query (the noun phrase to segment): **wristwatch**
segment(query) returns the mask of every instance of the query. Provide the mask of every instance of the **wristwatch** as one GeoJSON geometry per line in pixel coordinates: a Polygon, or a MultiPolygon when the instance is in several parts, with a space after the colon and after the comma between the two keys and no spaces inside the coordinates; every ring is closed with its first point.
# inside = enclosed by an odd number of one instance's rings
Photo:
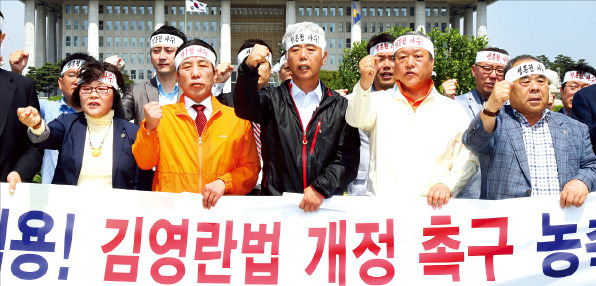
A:
{"type": "Polygon", "coordinates": [[[488,111],[486,107],[486,101],[485,101],[482,106],[482,113],[486,115],[487,116],[491,117],[495,117],[500,113],[500,109],[499,109],[495,112],[488,111]]]}

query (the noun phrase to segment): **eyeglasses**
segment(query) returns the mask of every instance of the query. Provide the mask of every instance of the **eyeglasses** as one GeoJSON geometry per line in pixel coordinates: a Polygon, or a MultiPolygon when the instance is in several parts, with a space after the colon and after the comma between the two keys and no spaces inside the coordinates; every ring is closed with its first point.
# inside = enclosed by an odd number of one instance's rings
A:
{"type": "Polygon", "coordinates": [[[572,92],[575,91],[579,91],[577,90],[582,89],[589,85],[568,84],[565,84],[565,88],[569,89],[568,90],[572,92]]]}
{"type": "Polygon", "coordinates": [[[490,66],[485,66],[477,65],[475,66],[480,67],[484,75],[490,75],[494,70],[496,74],[497,75],[501,76],[505,74],[504,68],[494,68],[490,66]]]}
{"type": "Polygon", "coordinates": [[[81,87],[80,92],[81,95],[89,95],[94,91],[100,95],[107,95],[109,91],[112,88],[105,86],[99,86],[95,87],[85,86],[83,87],[81,87]]]}

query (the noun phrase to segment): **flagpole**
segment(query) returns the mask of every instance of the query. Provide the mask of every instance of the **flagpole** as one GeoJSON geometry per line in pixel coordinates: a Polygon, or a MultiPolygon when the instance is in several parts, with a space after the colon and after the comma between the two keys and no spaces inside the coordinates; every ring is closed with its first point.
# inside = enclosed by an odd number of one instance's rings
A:
{"type": "Polygon", "coordinates": [[[184,17],[184,32],[186,35],[187,31],[187,20],[186,16],[187,18],[187,12],[185,8],[184,17]]]}

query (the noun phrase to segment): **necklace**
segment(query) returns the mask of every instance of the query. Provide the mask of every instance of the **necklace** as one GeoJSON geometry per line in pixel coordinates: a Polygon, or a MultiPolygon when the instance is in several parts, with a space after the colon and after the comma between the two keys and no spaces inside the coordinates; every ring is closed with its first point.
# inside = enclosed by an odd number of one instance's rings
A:
{"type": "Polygon", "coordinates": [[[89,135],[89,144],[91,148],[92,152],[92,156],[97,157],[101,155],[101,150],[104,142],[107,136],[112,125],[113,120],[111,123],[110,121],[110,126],[109,126],[107,131],[103,139],[98,148],[93,148],[91,141],[91,136],[89,126],[87,126],[88,131],[89,135]]]}

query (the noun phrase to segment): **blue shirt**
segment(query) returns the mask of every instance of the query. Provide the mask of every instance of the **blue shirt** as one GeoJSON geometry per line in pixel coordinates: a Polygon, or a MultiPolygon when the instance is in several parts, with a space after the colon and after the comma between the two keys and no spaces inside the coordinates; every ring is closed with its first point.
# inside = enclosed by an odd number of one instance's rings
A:
{"type": "Polygon", "coordinates": [[[165,92],[162,85],[156,75],[155,79],[157,83],[159,96],[159,101],[160,105],[174,104],[177,103],[177,98],[179,91],[179,87],[177,81],[172,91],[168,93],[165,92]]]}
{"type": "MultiPolygon", "coordinates": [[[[66,104],[63,96],[62,99],[59,101],[40,100],[40,114],[46,124],[52,121],[58,117],[62,114],[72,113],[76,113],[76,110],[66,104]]],[[[54,173],[56,167],[59,154],[59,150],[44,150],[44,154],[42,164],[42,184],[51,184],[53,179],[54,173]]]]}

